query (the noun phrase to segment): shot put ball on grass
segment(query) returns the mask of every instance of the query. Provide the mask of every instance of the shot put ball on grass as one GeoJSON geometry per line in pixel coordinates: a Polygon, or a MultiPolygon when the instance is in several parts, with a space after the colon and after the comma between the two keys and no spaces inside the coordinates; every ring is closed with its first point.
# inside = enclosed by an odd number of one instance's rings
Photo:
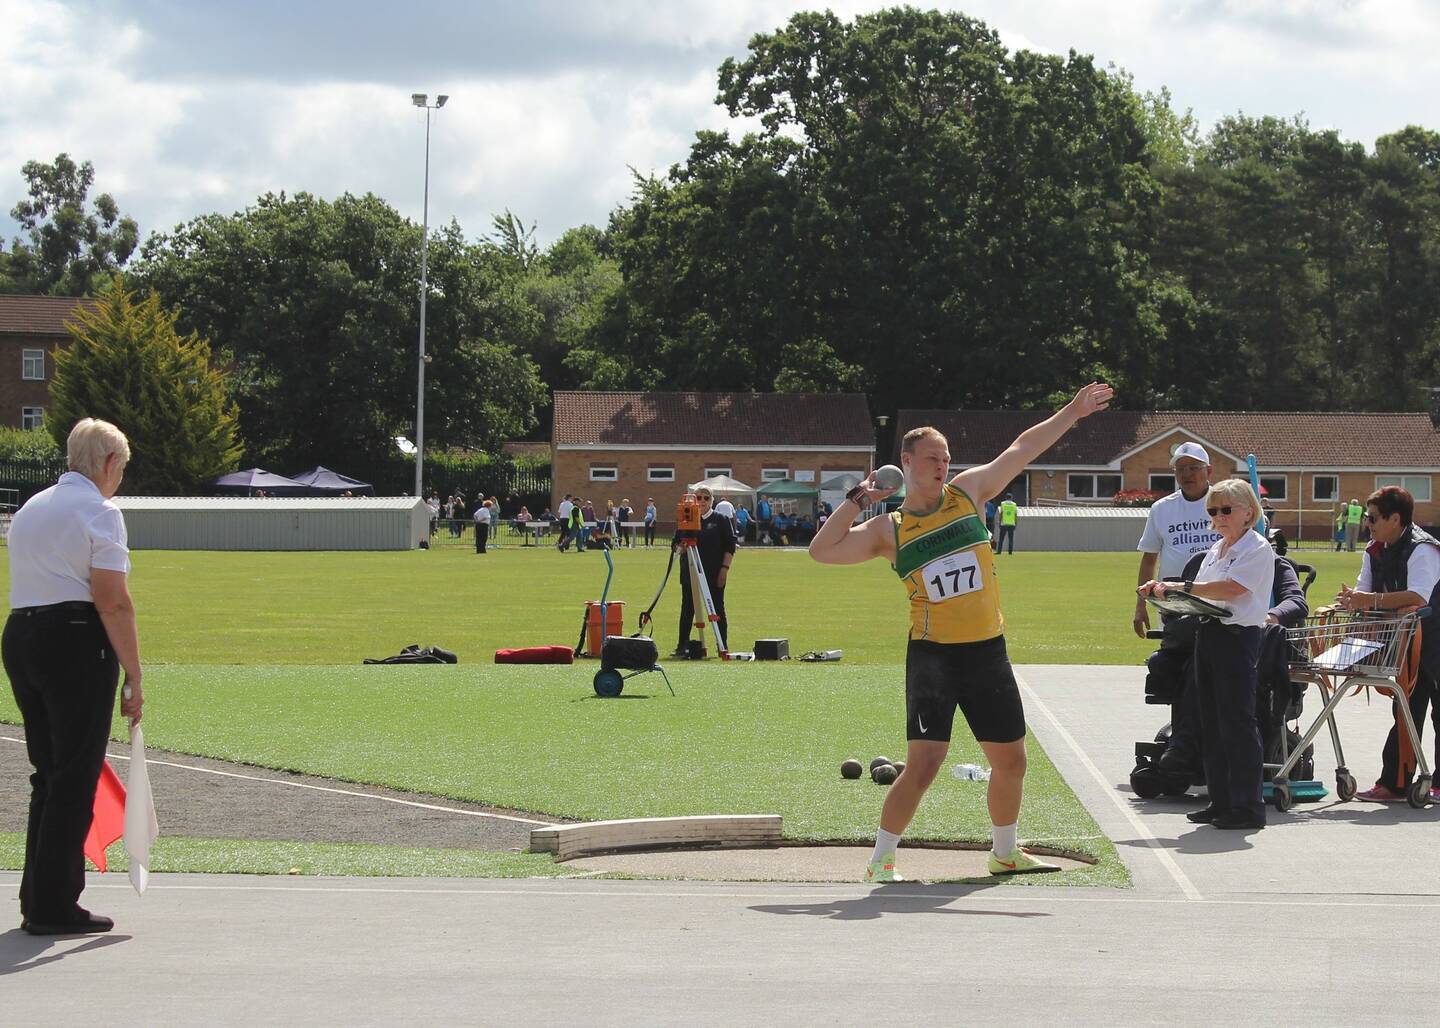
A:
{"type": "Polygon", "coordinates": [[[870,771],[872,772],[879,766],[892,763],[888,757],[884,756],[877,756],[869,763],[870,771]]]}
{"type": "Polygon", "coordinates": [[[878,766],[872,770],[871,775],[873,781],[878,784],[884,785],[888,785],[894,782],[898,777],[898,773],[894,765],[887,763],[878,766]]]}
{"type": "Polygon", "coordinates": [[[902,469],[894,465],[885,465],[876,470],[874,474],[874,484],[878,489],[889,490],[898,489],[904,482],[902,469]]]}
{"type": "Polygon", "coordinates": [[[859,759],[850,758],[842,762],[841,767],[841,772],[842,778],[849,780],[855,780],[860,778],[863,769],[859,759]]]}

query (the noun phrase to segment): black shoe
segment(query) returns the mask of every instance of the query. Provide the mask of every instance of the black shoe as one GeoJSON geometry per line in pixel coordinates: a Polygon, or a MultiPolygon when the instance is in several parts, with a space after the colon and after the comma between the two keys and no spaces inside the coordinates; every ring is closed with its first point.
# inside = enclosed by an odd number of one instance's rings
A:
{"type": "Polygon", "coordinates": [[[1190,822],[1198,824],[1211,824],[1223,817],[1228,816],[1229,812],[1218,808],[1212,805],[1198,810],[1187,813],[1186,817],[1190,822]]]}
{"type": "Polygon", "coordinates": [[[22,929],[32,935],[49,935],[94,934],[108,932],[113,928],[114,922],[110,918],[80,910],[74,917],[56,923],[22,922],[22,929]]]}
{"type": "Polygon", "coordinates": [[[1158,767],[1163,773],[1179,775],[1189,775],[1194,768],[1195,763],[1185,751],[1171,747],[1162,753],[1157,762],[1158,767]]]}
{"type": "Polygon", "coordinates": [[[1266,819],[1263,813],[1258,816],[1240,811],[1230,811],[1214,819],[1211,823],[1213,827],[1224,829],[1243,830],[1260,830],[1266,828],[1266,819]]]}

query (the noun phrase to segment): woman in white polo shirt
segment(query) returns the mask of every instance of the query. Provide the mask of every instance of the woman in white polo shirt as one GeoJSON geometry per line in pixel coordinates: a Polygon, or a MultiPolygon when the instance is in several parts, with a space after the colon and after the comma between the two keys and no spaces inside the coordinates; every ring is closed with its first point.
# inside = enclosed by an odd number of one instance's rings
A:
{"type": "MultiPolygon", "coordinates": [[[[1202,619],[1197,633],[1195,665],[1204,741],[1204,759],[1209,805],[1186,816],[1193,822],[1228,829],[1262,829],[1266,820],[1263,798],[1263,750],[1256,706],[1260,645],[1274,582],[1274,553],[1268,542],[1253,529],[1261,514],[1260,500],[1247,482],[1231,478],[1213,485],[1206,496],[1206,511],[1220,539],[1209,549],[1193,582],[1184,583],[1188,592],[1228,608],[1232,614],[1227,620],[1202,619]]],[[[1162,597],[1179,586],[1151,580],[1138,588],[1139,594],[1162,597]]]]}
{"type": "Polygon", "coordinates": [[[113,501],[129,457],[128,441],[114,424],[87,418],[77,423],[66,441],[69,470],[55,485],[33,496],[15,515],[8,535],[11,613],[3,632],[3,663],[24,722],[29,759],[34,769],[20,901],[23,929],[35,936],[109,931],[114,922],[84,910],[77,902],[85,884],[83,845],[90,826],[96,788],[109,735],[120,667],[126,672],[122,714],[138,722],[143,703],[135,613],[125,580],[130,568],[124,519],[113,501]]]}

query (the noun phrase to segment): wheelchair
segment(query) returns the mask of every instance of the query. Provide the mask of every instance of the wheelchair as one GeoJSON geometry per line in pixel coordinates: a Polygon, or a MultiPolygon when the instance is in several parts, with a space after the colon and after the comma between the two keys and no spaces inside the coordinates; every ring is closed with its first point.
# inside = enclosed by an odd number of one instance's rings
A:
{"type": "MultiPolygon", "coordinates": [[[[1164,767],[1161,758],[1169,747],[1176,703],[1182,702],[1188,686],[1193,686],[1192,663],[1198,619],[1192,616],[1166,618],[1161,628],[1148,631],[1147,638],[1159,641],[1159,648],[1146,659],[1145,703],[1172,707],[1172,718],[1159,729],[1153,739],[1134,743],[1136,762],[1129,779],[1133,794],[1143,799],[1185,796],[1192,787],[1204,786],[1203,754],[1198,753],[1183,767],[1164,767]]],[[[1301,739],[1296,724],[1302,713],[1306,683],[1288,679],[1288,645],[1283,633],[1275,633],[1262,650],[1260,690],[1257,700],[1267,781],[1301,739]],[[1286,664],[1286,673],[1279,673],[1280,662],[1286,664]],[[1280,649],[1278,656],[1269,650],[1272,646],[1280,649]]],[[[1283,536],[1276,557],[1293,567],[1305,595],[1316,578],[1316,569],[1283,556],[1283,536]]],[[[1299,759],[1292,778],[1299,781],[1313,779],[1313,746],[1299,759]]],[[[1194,579],[1204,555],[1196,554],[1187,565],[1182,579],[1194,579]]]]}

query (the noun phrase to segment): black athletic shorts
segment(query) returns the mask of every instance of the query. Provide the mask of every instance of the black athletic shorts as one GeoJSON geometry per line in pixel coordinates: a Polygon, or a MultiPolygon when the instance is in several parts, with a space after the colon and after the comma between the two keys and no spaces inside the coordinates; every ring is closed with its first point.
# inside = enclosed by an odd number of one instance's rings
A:
{"type": "Polygon", "coordinates": [[[951,738],[954,713],[958,705],[977,741],[1005,743],[1022,739],[1026,732],[1023,708],[1018,686],[1009,661],[1004,636],[973,643],[941,643],[925,640],[910,640],[907,649],[906,676],[907,740],[948,742],[951,738]]]}

